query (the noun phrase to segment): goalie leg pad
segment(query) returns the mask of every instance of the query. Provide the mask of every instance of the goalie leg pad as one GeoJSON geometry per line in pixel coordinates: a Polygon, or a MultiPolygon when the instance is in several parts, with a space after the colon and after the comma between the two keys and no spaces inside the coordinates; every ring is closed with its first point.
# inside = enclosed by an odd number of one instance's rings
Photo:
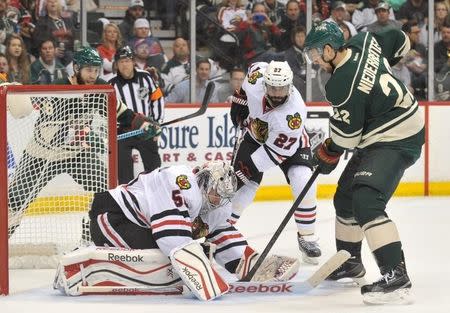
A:
{"type": "MultiPolygon", "coordinates": [[[[285,256],[271,255],[266,257],[266,258],[256,272],[251,281],[258,282],[287,281],[296,275],[299,269],[300,263],[298,259],[285,256]]],[[[254,251],[251,247],[247,246],[241,259],[237,267],[236,272],[237,277],[240,279],[244,278],[253,267],[259,258],[259,254],[254,251]]]]}
{"type": "Polygon", "coordinates": [[[78,287],[82,286],[115,286],[159,288],[178,286],[182,285],[182,281],[173,268],[167,257],[162,254],[159,249],[134,250],[115,248],[108,248],[91,246],[86,248],[81,248],[65,255],[60,260],[53,285],[54,289],[58,289],[67,295],[76,296],[84,294],[78,287]]]}
{"type": "Polygon", "coordinates": [[[209,260],[200,244],[194,241],[171,250],[170,259],[175,270],[185,284],[198,299],[206,301],[216,298],[229,291],[229,286],[223,278],[213,269],[209,260]]]}

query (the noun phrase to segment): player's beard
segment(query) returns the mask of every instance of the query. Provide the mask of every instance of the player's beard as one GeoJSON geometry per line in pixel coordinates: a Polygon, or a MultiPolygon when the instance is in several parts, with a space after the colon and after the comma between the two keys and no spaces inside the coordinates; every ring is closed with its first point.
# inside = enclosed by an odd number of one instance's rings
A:
{"type": "Polygon", "coordinates": [[[97,79],[91,83],[86,83],[86,81],[82,79],[81,75],[81,71],[79,71],[76,73],[77,83],[80,85],[91,85],[95,84],[95,82],[97,79]]]}

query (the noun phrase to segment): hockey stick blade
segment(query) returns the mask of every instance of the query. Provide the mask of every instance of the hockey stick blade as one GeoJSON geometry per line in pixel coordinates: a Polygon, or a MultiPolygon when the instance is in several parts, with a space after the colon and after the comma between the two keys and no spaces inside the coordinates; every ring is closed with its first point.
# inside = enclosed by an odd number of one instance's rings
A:
{"type": "MultiPolygon", "coordinates": [[[[230,288],[229,293],[233,295],[245,294],[260,295],[300,295],[305,294],[315,288],[329,276],[334,271],[341,266],[344,262],[350,258],[350,254],[346,250],[341,250],[334,255],[329,259],[305,281],[289,282],[269,282],[265,283],[255,282],[233,282],[229,283],[230,288]]],[[[190,294],[190,291],[185,286],[167,287],[141,286],[80,286],[79,291],[84,295],[94,294],[111,295],[175,295],[190,294]]]]}
{"type": "MultiPolygon", "coordinates": [[[[206,111],[210,100],[215,89],[215,85],[213,82],[209,82],[206,88],[205,94],[200,107],[196,112],[165,122],[160,125],[161,127],[169,125],[190,119],[199,116],[203,115],[206,111]]],[[[117,136],[117,140],[121,140],[129,138],[140,135],[144,133],[143,129],[136,130],[124,133],[117,136]]]]}

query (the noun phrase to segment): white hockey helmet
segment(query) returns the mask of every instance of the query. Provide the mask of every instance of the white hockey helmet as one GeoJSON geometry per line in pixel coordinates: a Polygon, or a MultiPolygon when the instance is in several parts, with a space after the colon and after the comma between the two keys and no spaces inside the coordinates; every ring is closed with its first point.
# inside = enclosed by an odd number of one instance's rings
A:
{"type": "Polygon", "coordinates": [[[203,203],[201,214],[215,209],[228,203],[235,194],[237,187],[237,178],[231,165],[222,161],[212,161],[206,163],[200,167],[198,167],[194,170],[200,190],[202,191],[203,203]]]}
{"type": "Polygon", "coordinates": [[[274,108],[281,105],[285,103],[289,97],[292,91],[293,83],[293,73],[289,65],[286,61],[271,61],[265,71],[264,76],[264,88],[269,105],[274,108]]]}

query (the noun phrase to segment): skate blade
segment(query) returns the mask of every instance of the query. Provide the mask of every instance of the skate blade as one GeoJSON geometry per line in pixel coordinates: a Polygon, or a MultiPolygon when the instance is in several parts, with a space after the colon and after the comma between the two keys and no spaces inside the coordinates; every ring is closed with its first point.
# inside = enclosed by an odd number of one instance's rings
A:
{"type": "Polygon", "coordinates": [[[389,293],[377,292],[367,293],[363,295],[363,303],[370,305],[383,305],[387,304],[394,305],[408,305],[414,303],[413,298],[410,291],[410,288],[402,288],[389,293]]]}
{"type": "Polygon", "coordinates": [[[308,257],[306,254],[302,253],[302,261],[308,264],[317,265],[319,264],[319,257],[308,257]]]}

